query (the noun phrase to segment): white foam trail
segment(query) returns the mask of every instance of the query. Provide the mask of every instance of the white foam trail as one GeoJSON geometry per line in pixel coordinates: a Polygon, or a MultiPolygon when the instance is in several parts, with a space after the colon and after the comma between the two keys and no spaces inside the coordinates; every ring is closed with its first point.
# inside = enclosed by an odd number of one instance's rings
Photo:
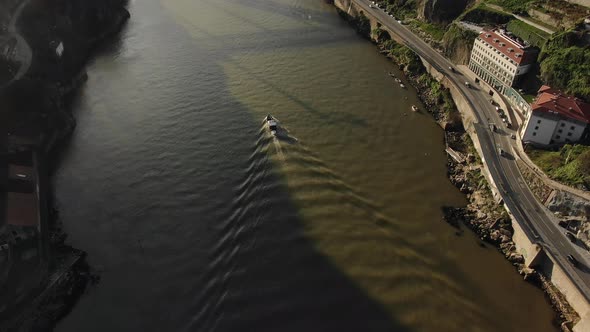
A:
{"type": "Polygon", "coordinates": [[[273,143],[276,149],[277,155],[281,161],[285,162],[286,159],[285,158],[280,142],[278,138],[273,136],[273,143]]]}

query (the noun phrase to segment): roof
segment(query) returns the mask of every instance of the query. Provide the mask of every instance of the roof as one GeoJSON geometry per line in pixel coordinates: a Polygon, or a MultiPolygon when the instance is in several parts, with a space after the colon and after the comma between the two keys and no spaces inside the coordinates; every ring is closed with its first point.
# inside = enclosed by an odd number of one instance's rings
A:
{"type": "Polygon", "coordinates": [[[539,93],[535,102],[531,105],[533,112],[553,113],[557,113],[565,117],[586,123],[590,123],[590,105],[577,98],[563,94],[559,91],[548,86],[544,85],[539,89],[539,93]]]}
{"type": "Polygon", "coordinates": [[[484,30],[480,33],[479,38],[485,41],[501,53],[505,55],[519,65],[523,65],[534,62],[536,58],[534,52],[502,33],[500,32],[484,30]]]}

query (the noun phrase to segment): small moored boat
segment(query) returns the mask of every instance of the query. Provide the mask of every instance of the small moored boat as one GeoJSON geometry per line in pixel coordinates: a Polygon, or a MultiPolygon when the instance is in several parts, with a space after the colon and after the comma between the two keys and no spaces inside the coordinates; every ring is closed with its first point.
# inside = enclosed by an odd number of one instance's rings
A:
{"type": "Polygon", "coordinates": [[[412,111],[417,112],[419,111],[418,107],[414,105],[411,106],[412,111]]]}
{"type": "Polygon", "coordinates": [[[405,85],[402,83],[400,83],[400,87],[403,88],[405,88],[405,85]]]}
{"type": "Polygon", "coordinates": [[[278,122],[272,115],[268,114],[265,119],[266,122],[271,133],[271,134],[276,136],[278,124],[278,122]]]}
{"type": "Polygon", "coordinates": [[[397,78],[395,78],[395,80],[397,83],[401,83],[401,79],[397,78]]]}

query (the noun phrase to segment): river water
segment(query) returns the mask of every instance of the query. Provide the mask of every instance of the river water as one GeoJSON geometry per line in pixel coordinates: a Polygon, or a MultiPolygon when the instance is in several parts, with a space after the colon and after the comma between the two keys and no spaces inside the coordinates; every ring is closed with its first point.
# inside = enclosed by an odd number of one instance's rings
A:
{"type": "Polygon", "coordinates": [[[540,290],[524,282],[494,248],[483,248],[469,231],[461,234],[442,221],[441,206],[466,204],[463,196],[447,181],[442,131],[427,114],[410,112],[410,105],[419,103],[413,89],[401,90],[386,73],[398,70],[338,17],[333,7],[317,0],[144,0],[130,3],[132,18],[116,44],[101,52],[89,65],[89,79],[74,107],[78,125],[54,179],[57,202],[70,244],[87,252],[90,265],[100,273],[101,281],[88,289],[70,314],[57,325],[57,331],[538,331],[554,331],[552,310],[540,290]],[[262,127],[262,119],[268,112],[276,116],[284,126],[280,140],[272,138],[262,127]]]}

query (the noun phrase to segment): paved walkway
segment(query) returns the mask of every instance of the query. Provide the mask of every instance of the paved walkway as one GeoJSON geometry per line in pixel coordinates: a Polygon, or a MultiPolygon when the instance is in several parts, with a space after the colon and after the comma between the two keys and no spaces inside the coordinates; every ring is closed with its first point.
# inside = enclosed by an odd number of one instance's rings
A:
{"type": "Polygon", "coordinates": [[[551,34],[555,33],[556,31],[536,23],[524,17],[515,14],[510,12],[505,11],[502,7],[495,5],[487,3],[486,2],[486,6],[502,12],[506,14],[511,15],[519,20],[520,20],[543,31],[548,33],[551,34]]]}
{"type": "MultiPolygon", "coordinates": [[[[499,107],[505,110],[509,116],[514,129],[516,133],[516,139],[513,145],[513,151],[525,165],[535,173],[537,177],[545,183],[550,189],[564,191],[581,198],[590,201],[590,192],[574,188],[563,184],[549,178],[528,156],[524,150],[520,136],[518,133],[520,127],[524,122],[524,118],[519,112],[512,108],[508,102],[499,93],[494,90],[494,96],[490,97],[499,105],[499,107]]],[[[461,69],[461,71],[467,75],[472,82],[476,76],[466,65],[458,65],[457,67],[461,69]]],[[[480,86],[484,87],[488,90],[493,88],[482,80],[480,80],[480,86]]]]}

